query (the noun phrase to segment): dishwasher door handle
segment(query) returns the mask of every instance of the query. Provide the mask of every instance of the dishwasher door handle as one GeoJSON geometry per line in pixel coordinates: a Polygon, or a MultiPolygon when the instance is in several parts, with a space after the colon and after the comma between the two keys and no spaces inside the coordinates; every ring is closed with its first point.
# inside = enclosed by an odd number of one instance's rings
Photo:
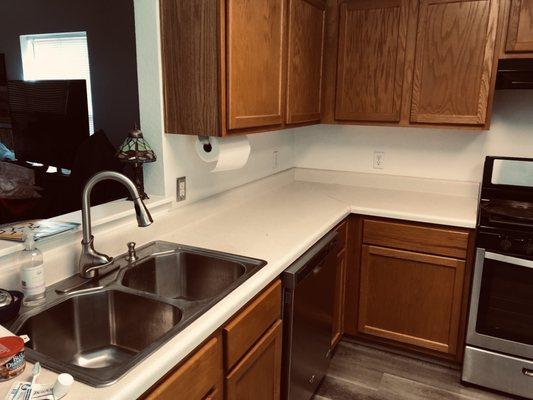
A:
{"type": "Polygon", "coordinates": [[[313,268],[312,273],[314,275],[316,275],[321,271],[325,264],[326,260],[326,258],[324,258],[320,263],[313,268]]]}

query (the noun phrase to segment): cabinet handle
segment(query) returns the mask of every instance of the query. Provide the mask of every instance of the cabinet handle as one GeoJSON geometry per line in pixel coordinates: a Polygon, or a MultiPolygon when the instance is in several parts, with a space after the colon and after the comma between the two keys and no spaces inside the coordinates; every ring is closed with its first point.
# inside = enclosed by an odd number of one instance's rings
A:
{"type": "Polygon", "coordinates": [[[525,368],[523,368],[522,371],[523,374],[528,377],[532,377],[533,379],[533,370],[525,368]]]}

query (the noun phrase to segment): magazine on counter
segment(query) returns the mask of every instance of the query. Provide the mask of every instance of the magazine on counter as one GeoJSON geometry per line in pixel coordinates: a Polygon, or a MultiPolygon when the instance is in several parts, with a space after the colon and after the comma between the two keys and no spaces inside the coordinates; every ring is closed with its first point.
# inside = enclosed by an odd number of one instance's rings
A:
{"type": "Polygon", "coordinates": [[[30,221],[26,221],[0,225],[0,240],[6,240],[19,242],[23,242],[23,233],[25,228],[29,228],[34,232],[34,236],[36,241],[44,239],[64,232],[78,228],[80,224],[78,223],[43,220],[32,220],[30,221]]]}

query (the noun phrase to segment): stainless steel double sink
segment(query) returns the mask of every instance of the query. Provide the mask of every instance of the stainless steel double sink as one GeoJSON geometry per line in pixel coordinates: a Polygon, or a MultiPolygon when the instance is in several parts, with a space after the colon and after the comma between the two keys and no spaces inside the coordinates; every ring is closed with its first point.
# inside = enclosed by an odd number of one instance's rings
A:
{"type": "Polygon", "coordinates": [[[52,286],[47,292],[47,303],[34,309],[23,308],[20,315],[9,327],[19,335],[26,334],[31,338],[25,350],[27,358],[57,372],[68,372],[78,380],[97,387],[112,384],[137,364],[185,328],[266,264],[265,261],[164,242],[153,242],[136,250],[139,260],[129,263],[125,255],[116,259],[103,275],[90,281],[74,277],[52,286]]]}

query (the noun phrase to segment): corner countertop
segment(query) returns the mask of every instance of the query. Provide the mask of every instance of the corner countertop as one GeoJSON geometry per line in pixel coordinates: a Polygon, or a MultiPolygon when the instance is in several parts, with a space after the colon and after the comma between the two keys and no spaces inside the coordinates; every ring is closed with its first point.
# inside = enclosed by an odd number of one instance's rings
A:
{"type": "MultiPolygon", "coordinates": [[[[133,369],[115,384],[102,388],[94,388],[75,381],[67,399],[88,399],[130,400],[139,397],[174,367],[307,250],[348,215],[353,213],[468,228],[474,228],[476,224],[479,184],[466,182],[440,181],[416,178],[303,169],[292,169],[204,200],[160,214],[157,218],[165,220],[145,241],[159,239],[262,259],[268,262],[266,266],[214,306],[210,310],[133,369]]],[[[103,241],[117,241],[125,234],[115,231],[103,233],[103,241]]],[[[43,369],[38,382],[53,382],[56,376],[53,372],[43,369]]],[[[5,396],[12,382],[0,383],[0,396],[5,396]]],[[[18,380],[30,378],[31,368],[30,364],[18,380]]]]}

